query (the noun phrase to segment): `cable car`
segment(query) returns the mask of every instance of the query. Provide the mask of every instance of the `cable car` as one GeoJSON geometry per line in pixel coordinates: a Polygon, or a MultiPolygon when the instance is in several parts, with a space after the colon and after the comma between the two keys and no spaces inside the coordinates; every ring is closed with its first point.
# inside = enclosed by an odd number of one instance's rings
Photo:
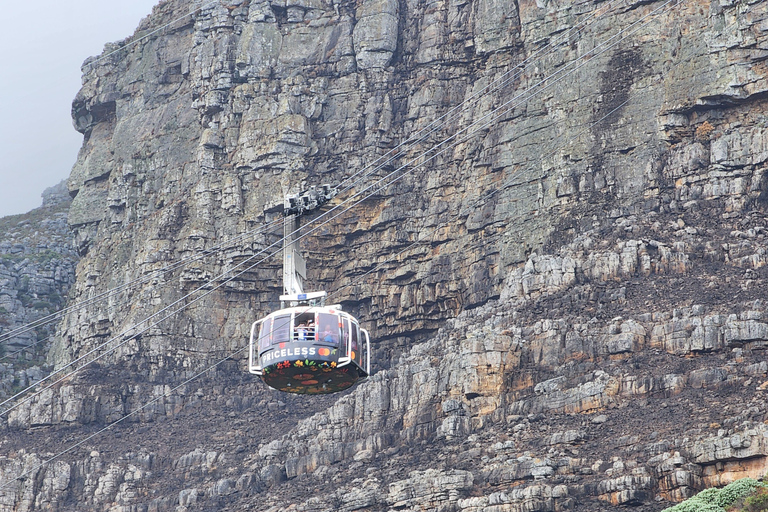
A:
{"type": "MultiPolygon", "coordinates": [[[[356,319],[340,309],[338,305],[328,306],[301,305],[281,309],[253,323],[251,330],[249,366],[250,372],[260,376],[267,385],[281,391],[305,394],[320,394],[337,392],[349,388],[359,380],[370,376],[370,338],[368,332],[360,327],[356,319]]],[[[309,296],[317,296],[326,292],[298,295],[298,301],[309,296]]]]}
{"type": "Polygon", "coordinates": [[[284,201],[283,278],[284,294],[280,296],[282,308],[252,323],[249,348],[249,372],[259,376],[269,386],[280,391],[304,394],[325,394],[345,390],[371,374],[370,335],[353,316],[341,310],[339,305],[325,306],[326,291],[303,293],[303,284],[306,278],[306,264],[298,248],[297,232],[299,216],[308,213],[308,209],[321,206],[336,192],[324,185],[322,201],[305,200],[297,195],[289,196],[284,201]],[[295,204],[306,206],[300,211],[296,211],[295,204]]]}

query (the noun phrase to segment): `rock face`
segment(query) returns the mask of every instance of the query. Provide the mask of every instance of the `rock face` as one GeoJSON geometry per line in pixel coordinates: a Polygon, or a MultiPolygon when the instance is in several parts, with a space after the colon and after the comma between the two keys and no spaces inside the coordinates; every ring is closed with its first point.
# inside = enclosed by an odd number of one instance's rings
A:
{"type": "Polygon", "coordinates": [[[43,203],[41,207],[23,215],[15,215],[0,219],[0,358],[0,397],[6,397],[12,389],[24,388],[43,377],[47,351],[51,345],[56,323],[41,324],[32,329],[25,329],[27,325],[45,318],[65,305],[69,289],[75,281],[75,268],[77,256],[72,247],[72,237],[67,222],[67,211],[71,201],[64,181],[58,185],[45,190],[42,195],[43,203]]]}
{"type": "Polygon", "coordinates": [[[656,511],[707,486],[767,472],[768,306],[765,302],[768,222],[768,133],[764,120],[768,87],[768,15],[760,1],[594,2],[411,1],[233,0],[203,5],[189,17],[186,2],[170,0],[159,5],[130,40],[107,47],[115,54],[84,64],[84,86],[73,103],[73,119],[85,142],[67,185],[74,198],[69,214],[80,260],[71,300],[84,300],[121,285],[119,292],[64,317],[48,359],[65,372],[78,357],[99,360],[7,412],[0,463],[0,510],[291,510],[518,511],[613,510],[618,504],[656,511]],[[313,231],[303,242],[313,287],[325,289],[374,334],[374,377],[339,397],[303,398],[272,392],[243,371],[250,322],[278,306],[280,261],[271,256],[282,225],[270,207],[286,192],[324,183],[355,184],[337,203],[364,189],[361,203],[313,231]],[[182,17],[156,34],[138,38],[182,17]],[[118,419],[110,430],[88,437],[118,419]]]}

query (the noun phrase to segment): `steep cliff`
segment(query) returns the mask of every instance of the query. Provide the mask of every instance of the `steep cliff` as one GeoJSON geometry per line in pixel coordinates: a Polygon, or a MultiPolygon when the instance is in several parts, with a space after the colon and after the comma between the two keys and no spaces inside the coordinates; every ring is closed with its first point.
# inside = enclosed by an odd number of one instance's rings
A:
{"type": "Polygon", "coordinates": [[[51,345],[55,324],[45,319],[65,306],[69,289],[75,281],[75,267],[78,258],[72,247],[71,232],[67,223],[67,211],[71,202],[65,182],[43,191],[43,205],[26,214],[0,218],[0,397],[5,398],[14,390],[21,389],[45,375],[46,355],[51,345]]]}
{"type": "Polygon", "coordinates": [[[131,39],[109,46],[105,58],[85,62],[83,87],[73,103],[73,118],[85,141],[68,183],[74,199],[68,216],[81,257],[71,301],[80,301],[138,279],[136,284],[64,317],[48,360],[59,370],[93,350],[101,359],[7,414],[0,505],[5,510],[450,510],[473,511],[606,510],[622,504],[655,511],[704,487],[766,473],[768,462],[765,391],[768,387],[766,271],[768,132],[764,113],[768,100],[768,14],[762,1],[600,2],[411,1],[235,0],[190,5],[170,0],[159,5],[131,39]],[[244,372],[244,348],[251,321],[277,306],[280,261],[272,257],[249,269],[281,234],[269,207],[290,189],[360,177],[359,191],[392,171],[398,178],[304,240],[312,282],[361,319],[375,339],[374,377],[342,396],[307,399],[273,392],[244,372]],[[216,289],[208,281],[226,272],[234,279],[216,289]],[[169,263],[199,257],[182,268],[161,272],[169,263]],[[103,425],[138,411],[103,433],[103,425]]]}

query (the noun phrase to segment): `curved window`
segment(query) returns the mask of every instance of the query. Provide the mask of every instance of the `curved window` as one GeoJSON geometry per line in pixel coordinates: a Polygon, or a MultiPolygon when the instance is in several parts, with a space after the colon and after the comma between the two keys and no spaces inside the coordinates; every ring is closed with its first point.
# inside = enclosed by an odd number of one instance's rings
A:
{"type": "Polygon", "coordinates": [[[361,328],[360,337],[360,366],[366,373],[366,377],[368,374],[369,362],[368,345],[366,342],[367,338],[364,331],[361,328]]]}
{"type": "Polygon", "coordinates": [[[291,315],[281,315],[274,317],[272,328],[272,344],[276,344],[290,341],[291,325],[291,315]]]}
{"type": "Polygon", "coordinates": [[[350,333],[350,327],[348,318],[343,318],[342,327],[340,348],[340,352],[346,357],[350,333]]]}
{"type": "Polygon", "coordinates": [[[318,322],[317,322],[319,330],[318,341],[326,343],[338,344],[340,339],[339,326],[339,320],[337,315],[325,313],[318,313],[318,322]]]}
{"type": "Polygon", "coordinates": [[[261,323],[258,345],[260,352],[268,348],[270,343],[271,330],[272,326],[272,320],[274,319],[268,317],[261,323]]]}
{"type": "Polygon", "coordinates": [[[293,341],[299,341],[303,342],[308,341],[314,341],[316,338],[317,329],[315,316],[315,312],[305,312],[294,315],[294,324],[293,341]]]}

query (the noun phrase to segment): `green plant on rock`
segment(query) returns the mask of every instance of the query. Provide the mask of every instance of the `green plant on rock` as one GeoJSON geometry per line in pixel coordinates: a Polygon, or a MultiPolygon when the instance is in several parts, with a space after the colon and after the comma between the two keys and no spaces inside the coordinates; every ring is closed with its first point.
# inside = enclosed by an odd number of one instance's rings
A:
{"type": "Polygon", "coordinates": [[[38,301],[33,302],[32,307],[35,309],[44,309],[48,310],[52,309],[52,305],[49,302],[45,301],[38,300],[38,301]]]}
{"type": "Polygon", "coordinates": [[[700,492],[695,496],[696,500],[705,503],[713,504],[717,504],[717,499],[721,492],[721,489],[715,488],[710,488],[704,490],[700,492]]]}
{"type": "Polygon", "coordinates": [[[49,249],[35,254],[32,257],[33,260],[39,263],[44,264],[50,263],[52,261],[58,259],[62,259],[62,255],[52,250],[49,249]]]}
{"type": "Polygon", "coordinates": [[[695,497],[689,499],[672,507],[666,509],[662,512],[725,512],[725,509],[714,504],[696,500],[695,497]]]}
{"type": "Polygon", "coordinates": [[[726,512],[726,509],[739,500],[752,493],[758,488],[766,485],[752,478],[744,478],[735,481],[721,489],[715,488],[707,489],[701,492],[687,500],[672,507],[667,508],[662,512],[726,512]]]}
{"type": "Polygon", "coordinates": [[[765,485],[757,480],[750,478],[745,478],[735,481],[721,489],[716,501],[719,506],[726,508],[734,503],[738,500],[753,493],[754,490],[765,485]]]}
{"type": "Polygon", "coordinates": [[[768,511],[768,492],[760,492],[752,496],[747,497],[745,501],[746,510],[750,512],[761,512],[768,511]]]}

